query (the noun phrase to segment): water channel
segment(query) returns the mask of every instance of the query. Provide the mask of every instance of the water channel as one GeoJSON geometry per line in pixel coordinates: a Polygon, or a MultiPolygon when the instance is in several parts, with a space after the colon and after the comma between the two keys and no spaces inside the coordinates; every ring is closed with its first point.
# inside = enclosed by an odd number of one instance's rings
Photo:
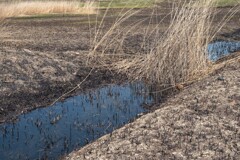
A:
{"type": "MultiPolygon", "coordinates": [[[[146,112],[148,111],[143,105],[151,105],[156,101],[156,97],[149,93],[149,88],[142,83],[130,83],[123,85],[111,85],[91,91],[66,99],[65,101],[56,103],[55,105],[44,108],[40,108],[26,114],[20,115],[17,122],[13,123],[5,123],[0,125],[0,160],[11,159],[15,160],[26,159],[57,159],[61,156],[70,152],[77,148],[81,147],[94,140],[108,133],[132,120],[139,114],[146,112]]],[[[227,42],[222,41],[209,44],[208,48],[209,58],[210,60],[215,61],[219,58],[236,51],[240,51],[240,42],[227,42]]]]}

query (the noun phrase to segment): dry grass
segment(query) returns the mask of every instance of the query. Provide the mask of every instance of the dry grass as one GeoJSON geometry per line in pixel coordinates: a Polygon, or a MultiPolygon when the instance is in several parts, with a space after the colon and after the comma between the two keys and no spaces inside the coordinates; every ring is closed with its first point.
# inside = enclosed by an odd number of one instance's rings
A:
{"type": "MultiPolygon", "coordinates": [[[[97,35],[93,41],[93,48],[90,52],[89,57],[97,57],[100,61],[99,55],[104,56],[110,48],[112,54],[117,55],[122,53],[121,47],[128,34],[133,35],[137,32],[143,34],[144,41],[141,44],[142,49],[147,48],[148,53],[140,54],[135,53],[133,58],[128,58],[123,60],[118,63],[114,64],[114,68],[121,72],[127,73],[129,77],[135,80],[146,80],[152,83],[157,83],[164,87],[175,86],[178,84],[183,84],[201,78],[214,70],[214,66],[208,59],[207,46],[213,39],[217,33],[235,13],[234,9],[227,14],[215,27],[212,26],[212,22],[214,17],[216,0],[184,0],[179,3],[172,4],[171,22],[168,28],[162,36],[160,28],[162,21],[154,27],[148,27],[143,33],[138,26],[141,26],[141,21],[128,25],[122,25],[122,23],[136,13],[129,10],[117,19],[116,21],[105,34],[98,36],[100,34],[94,34],[97,35]],[[98,48],[101,48],[101,53],[97,52],[98,48]],[[152,37],[154,39],[149,41],[152,37]]],[[[153,9],[153,15],[157,14],[153,9]]],[[[97,33],[101,33],[98,30],[97,33]]]]}
{"type": "MultiPolygon", "coordinates": [[[[111,25],[105,33],[102,29],[104,25],[104,21],[105,17],[108,13],[108,11],[109,7],[105,12],[103,16],[100,21],[99,25],[95,27],[95,30],[93,34],[94,35],[91,42],[92,49],[90,51],[89,56],[91,57],[99,53],[96,51],[100,48],[102,48],[101,51],[101,55],[103,55],[107,52],[106,51],[112,49],[110,48],[114,48],[114,50],[112,50],[112,54],[117,52],[119,48],[120,44],[121,44],[129,30],[129,26],[134,25],[134,24],[123,26],[122,25],[123,21],[124,22],[132,16],[139,12],[139,10],[135,11],[132,9],[128,9],[128,10],[123,12],[121,11],[117,17],[114,23],[111,25]],[[113,43],[119,40],[118,43],[119,44],[113,43]]],[[[124,10],[124,9],[125,8],[121,9],[124,10]]]]}
{"type": "Polygon", "coordinates": [[[9,17],[24,16],[28,15],[49,14],[64,14],[68,13],[73,14],[93,14],[97,13],[93,5],[93,2],[85,2],[87,3],[81,5],[79,2],[75,1],[21,1],[17,1],[15,2],[10,2],[0,3],[0,17],[1,19],[9,17]]]}
{"type": "MultiPolygon", "coordinates": [[[[210,64],[207,59],[207,46],[209,42],[213,39],[214,34],[210,31],[213,14],[213,10],[212,6],[215,0],[203,0],[199,1],[186,1],[180,5],[173,6],[172,14],[171,19],[171,23],[168,29],[163,36],[156,36],[161,38],[157,39],[154,45],[148,54],[138,56],[131,60],[126,60],[122,61],[115,66],[120,72],[124,72],[135,79],[146,79],[150,82],[154,83],[158,83],[164,85],[174,85],[185,82],[197,77],[207,70],[210,64]]],[[[153,33],[158,34],[158,28],[152,32],[153,33]]]]}

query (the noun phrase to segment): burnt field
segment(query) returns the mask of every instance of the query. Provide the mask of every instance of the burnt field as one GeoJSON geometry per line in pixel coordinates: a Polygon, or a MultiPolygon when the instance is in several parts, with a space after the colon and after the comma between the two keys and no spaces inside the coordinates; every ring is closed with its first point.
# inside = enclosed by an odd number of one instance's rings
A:
{"type": "MultiPolygon", "coordinates": [[[[219,6],[214,8],[215,17],[211,19],[210,33],[220,29],[208,44],[208,51],[220,50],[224,56],[212,55],[206,63],[212,66],[202,75],[195,74],[196,78],[182,83],[177,81],[170,85],[163,86],[142,73],[136,68],[123,72],[127,65],[118,70],[117,64],[131,62],[140,56],[139,64],[143,61],[142,57],[153,51],[152,47],[163,37],[172,25],[173,11],[173,2],[160,2],[153,6],[130,8],[115,7],[98,9],[96,13],[87,15],[73,14],[46,14],[5,18],[1,25],[0,36],[0,116],[1,130],[6,140],[11,139],[9,135],[14,134],[20,134],[18,129],[24,128],[24,124],[32,121],[40,131],[27,136],[34,137],[31,145],[35,145],[36,135],[42,136],[45,120],[48,127],[60,127],[61,129],[45,132],[51,136],[43,138],[47,144],[41,144],[45,153],[36,152],[41,159],[49,159],[59,157],[96,140],[80,150],[72,153],[65,159],[88,159],[100,157],[104,159],[114,159],[118,158],[129,159],[133,156],[125,147],[128,146],[132,154],[136,153],[134,157],[145,159],[149,156],[154,160],[160,157],[173,158],[202,158],[207,157],[225,159],[239,156],[239,132],[239,124],[234,123],[239,120],[239,91],[240,11],[236,6],[219,6]],[[92,137],[80,140],[73,136],[80,144],[71,144],[72,135],[67,132],[55,142],[51,134],[60,131],[65,126],[69,128],[68,121],[72,122],[85,132],[83,133],[92,137]],[[89,113],[83,104],[95,106],[94,117],[101,115],[96,126],[84,122],[80,125],[80,121],[97,121],[88,114],[86,119],[79,119],[80,115],[74,115],[76,110],[85,113],[89,113]],[[113,131],[137,117],[138,119],[118,130],[113,131]],[[102,113],[101,108],[110,110],[107,116],[102,113]],[[67,109],[57,114],[59,108],[65,105],[67,109]],[[212,141],[201,142],[205,137],[212,137],[212,141]],[[141,144],[149,149],[140,148],[138,152],[136,148],[141,144]],[[126,106],[136,106],[136,110],[127,108],[126,106]],[[200,132],[202,123],[204,128],[206,133],[200,132]],[[107,123],[102,124],[99,122],[107,118],[107,123]],[[63,116],[67,113],[69,109],[72,115],[63,116]],[[45,112],[49,112],[49,116],[42,116],[45,112]],[[144,112],[152,112],[142,117],[144,112]],[[80,108],[74,104],[82,103],[80,108]],[[123,104],[125,108],[121,108],[118,103],[123,104]],[[30,119],[25,122],[25,115],[30,119]],[[140,73],[137,79],[135,73],[140,73]],[[74,103],[73,107],[67,103],[74,103]],[[107,134],[98,140],[95,139],[107,134]],[[161,146],[158,151],[156,146],[161,146]],[[114,99],[119,96],[120,100],[114,99]],[[126,85],[121,88],[122,83],[126,85]],[[147,134],[146,128],[150,130],[147,134]],[[120,119],[119,115],[125,118],[120,119]],[[97,128],[97,133],[93,130],[97,128]],[[229,143],[224,144],[224,140],[229,143]],[[155,146],[149,148],[151,144],[155,146]],[[51,152],[56,149],[56,153],[51,152]],[[112,109],[114,105],[118,106],[112,109]]],[[[34,155],[19,154],[19,159],[30,158],[34,155]]],[[[5,157],[16,144],[12,143],[7,151],[3,151],[5,157]]],[[[28,133],[27,127],[33,129],[31,125],[25,127],[24,133],[28,133]]],[[[25,148],[26,152],[28,146],[26,141],[25,148]]],[[[75,135],[79,133],[76,128],[75,135]]],[[[154,70],[148,74],[154,74],[154,70]]],[[[173,62],[177,59],[172,57],[173,62]]]]}

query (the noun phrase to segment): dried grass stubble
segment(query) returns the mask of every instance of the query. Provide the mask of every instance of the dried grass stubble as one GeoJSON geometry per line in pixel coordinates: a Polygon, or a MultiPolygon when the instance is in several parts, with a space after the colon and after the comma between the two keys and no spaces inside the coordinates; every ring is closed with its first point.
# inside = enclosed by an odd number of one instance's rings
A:
{"type": "Polygon", "coordinates": [[[54,13],[63,14],[69,13],[74,14],[95,14],[97,13],[93,2],[87,2],[82,6],[80,6],[79,2],[75,1],[58,1],[60,2],[52,1],[42,1],[40,0],[38,1],[12,2],[0,3],[0,19],[4,18],[21,16],[25,16],[43,14],[56,14],[54,13]]]}

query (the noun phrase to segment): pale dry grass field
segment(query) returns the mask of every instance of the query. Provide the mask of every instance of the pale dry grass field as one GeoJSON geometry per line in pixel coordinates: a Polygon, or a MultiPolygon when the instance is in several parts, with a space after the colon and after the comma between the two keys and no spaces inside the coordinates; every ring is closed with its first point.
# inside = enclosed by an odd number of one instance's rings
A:
{"type": "Polygon", "coordinates": [[[15,1],[11,2],[6,2],[0,3],[0,17],[1,19],[9,17],[26,16],[32,15],[47,14],[96,14],[96,10],[92,2],[88,1],[84,3],[82,3],[75,1],[15,1]]]}

